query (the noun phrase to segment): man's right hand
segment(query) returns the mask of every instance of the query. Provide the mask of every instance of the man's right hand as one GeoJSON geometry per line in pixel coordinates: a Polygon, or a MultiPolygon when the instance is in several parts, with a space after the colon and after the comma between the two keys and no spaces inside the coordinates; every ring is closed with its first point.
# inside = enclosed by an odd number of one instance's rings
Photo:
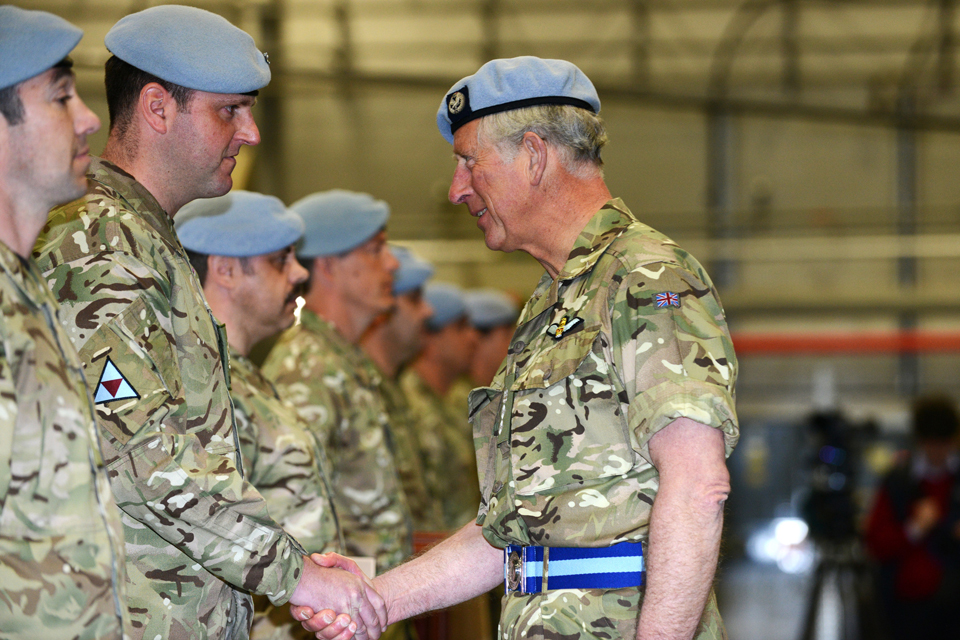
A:
{"type": "MultiPolygon", "coordinates": [[[[377,640],[386,626],[387,614],[383,600],[375,590],[356,565],[347,559],[337,556],[335,560],[326,560],[330,568],[318,565],[312,558],[304,557],[304,573],[290,601],[291,612],[297,620],[302,620],[302,610],[298,607],[307,607],[313,611],[330,610],[347,615],[356,625],[356,637],[361,640],[377,640]]],[[[325,637],[345,640],[352,635],[352,624],[346,624],[342,614],[330,626],[325,637]]]]}

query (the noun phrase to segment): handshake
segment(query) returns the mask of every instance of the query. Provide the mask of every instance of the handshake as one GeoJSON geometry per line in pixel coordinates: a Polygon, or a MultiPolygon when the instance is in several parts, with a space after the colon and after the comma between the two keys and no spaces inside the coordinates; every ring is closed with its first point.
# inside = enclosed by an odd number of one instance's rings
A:
{"type": "Polygon", "coordinates": [[[304,573],[290,601],[290,613],[307,629],[323,640],[348,640],[355,636],[361,640],[377,640],[389,622],[386,604],[372,582],[352,560],[333,553],[323,554],[313,554],[308,558],[304,558],[304,573]]]}
{"type": "Polygon", "coordinates": [[[335,554],[316,554],[304,559],[304,574],[290,601],[292,615],[306,629],[322,640],[348,640],[354,636],[361,640],[377,640],[387,625],[430,611],[448,607],[486,592],[501,583],[504,577],[503,550],[490,545],[483,537],[481,527],[471,522],[428,551],[369,581],[353,561],[335,554]]]}

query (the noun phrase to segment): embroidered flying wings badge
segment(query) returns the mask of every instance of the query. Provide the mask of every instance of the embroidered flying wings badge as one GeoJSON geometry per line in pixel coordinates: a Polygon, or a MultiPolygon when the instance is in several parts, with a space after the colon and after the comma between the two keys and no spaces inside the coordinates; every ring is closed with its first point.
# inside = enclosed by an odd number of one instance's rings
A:
{"type": "Polygon", "coordinates": [[[556,340],[560,340],[564,336],[582,328],[583,322],[582,318],[578,317],[573,317],[565,316],[558,322],[550,325],[547,329],[547,333],[556,340]]]}
{"type": "Polygon", "coordinates": [[[94,400],[95,404],[103,404],[114,401],[135,398],[139,398],[140,396],[125,377],[117,368],[109,357],[107,357],[94,396],[94,400]]]}
{"type": "Polygon", "coordinates": [[[674,307],[680,308],[680,299],[678,294],[671,292],[664,292],[655,294],[655,301],[657,308],[674,307]]]}

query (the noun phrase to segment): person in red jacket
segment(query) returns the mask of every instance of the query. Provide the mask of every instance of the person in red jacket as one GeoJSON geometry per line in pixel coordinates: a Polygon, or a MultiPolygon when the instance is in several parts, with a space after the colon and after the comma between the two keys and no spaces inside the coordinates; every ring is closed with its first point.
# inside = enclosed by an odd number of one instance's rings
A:
{"type": "Polygon", "coordinates": [[[866,524],[865,540],[868,553],[879,563],[879,592],[889,619],[892,638],[954,639],[960,637],[960,540],[960,458],[956,439],[960,426],[956,405],[950,398],[937,396],[918,399],[912,407],[912,432],[915,442],[914,450],[903,458],[882,481],[866,524]]]}

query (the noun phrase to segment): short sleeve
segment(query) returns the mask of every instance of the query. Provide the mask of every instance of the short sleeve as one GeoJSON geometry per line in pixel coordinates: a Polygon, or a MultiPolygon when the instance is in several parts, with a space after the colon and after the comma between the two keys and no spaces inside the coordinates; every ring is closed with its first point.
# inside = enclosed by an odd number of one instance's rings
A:
{"type": "Polygon", "coordinates": [[[726,456],[731,453],[739,437],[735,408],[735,387],[737,363],[722,307],[715,291],[692,272],[674,263],[660,262],[637,267],[624,278],[612,296],[611,313],[614,358],[622,376],[629,403],[628,422],[642,451],[656,432],[681,417],[724,431],[726,456]]]}

